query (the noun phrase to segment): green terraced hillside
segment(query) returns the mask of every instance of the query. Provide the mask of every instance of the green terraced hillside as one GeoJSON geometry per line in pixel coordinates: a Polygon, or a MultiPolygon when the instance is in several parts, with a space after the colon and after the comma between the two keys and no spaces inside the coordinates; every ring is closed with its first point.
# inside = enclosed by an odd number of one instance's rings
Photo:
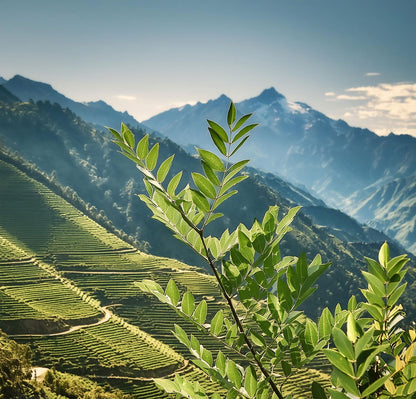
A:
{"type": "MultiPolygon", "coordinates": [[[[140,292],[134,282],[150,277],[164,286],[173,277],[182,292],[192,291],[197,299],[206,298],[210,312],[216,312],[222,304],[214,278],[176,260],[143,254],[108,232],[43,185],[7,162],[0,161],[0,323],[2,329],[20,342],[29,343],[34,351],[34,364],[91,377],[101,383],[109,383],[138,398],[159,398],[165,396],[153,384],[151,377],[169,375],[175,371],[197,381],[210,390],[219,391],[203,374],[186,360],[190,354],[172,336],[173,323],[185,324],[175,313],[152,298],[140,292]]],[[[296,393],[296,398],[309,398],[311,380],[329,381],[324,363],[320,358],[309,370],[298,375],[287,386],[287,390],[296,393]]],[[[193,329],[205,346],[216,351],[216,342],[193,329]]]]}
{"type": "MultiPolygon", "coordinates": [[[[179,354],[137,327],[127,323],[107,309],[102,308],[99,302],[77,286],[60,271],[68,267],[77,269],[140,270],[148,278],[160,268],[173,273],[181,264],[177,261],[153,257],[139,252],[101,227],[44,186],[7,162],[0,161],[0,328],[16,340],[30,344],[33,350],[35,364],[40,366],[55,367],[59,370],[94,376],[103,383],[110,382],[137,397],[156,398],[165,396],[154,385],[150,377],[168,375],[176,371],[204,381],[204,377],[179,354]]],[[[205,386],[213,385],[206,378],[205,386]]]]}

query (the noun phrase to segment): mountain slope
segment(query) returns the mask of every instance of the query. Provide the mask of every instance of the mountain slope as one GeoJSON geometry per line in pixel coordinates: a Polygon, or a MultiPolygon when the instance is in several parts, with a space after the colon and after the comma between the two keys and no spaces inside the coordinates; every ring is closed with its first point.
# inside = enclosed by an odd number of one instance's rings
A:
{"type": "MultiPolygon", "coordinates": [[[[61,184],[72,187],[84,200],[103,210],[114,224],[139,240],[149,241],[153,253],[186,260],[192,263],[199,261],[190,250],[181,248],[159,224],[150,219],[149,211],[134,195],[145,190],[140,178],[132,163],[117,153],[107,134],[93,128],[78,119],[69,110],[62,110],[59,106],[39,102],[0,106],[0,137],[5,144],[39,167],[43,171],[54,176],[61,184]]],[[[226,209],[230,214],[218,229],[235,226],[241,220],[250,225],[253,217],[260,218],[269,205],[277,203],[312,205],[324,205],[319,201],[275,177],[261,177],[254,173],[252,178],[242,185],[240,193],[226,209]],[[250,205],[242,205],[242,197],[250,205]],[[278,196],[270,188],[279,192],[278,196]]],[[[189,179],[190,171],[200,168],[199,161],[185,152],[168,140],[161,140],[160,145],[161,158],[176,154],[173,173],[185,169],[185,179],[189,179]]],[[[138,138],[144,135],[144,131],[136,130],[138,138]]],[[[317,224],[326,225],[318,220],[317,224]]]]}
{"type": "Polygon", "coordinates": [[[352,215],[361,220],[371,220],[371,225],[380,230],[384,231],[392,237],[401,242],[414,253],[416,253],[416,174],[408,177],[398,178],[381,185],[373,185],[368,187],[364,190],[355,193],[346,201],[355,205],[348,210],[352,215]]]}
{"type": "MultiPolygon", "coordinates": [[[[156,257],[139,252],[98,225],[35,178],[28,176],[16,160],[12,163],[0,159],[0,275],[2,284],[0,288],[0,327],[18,341],[28,343],[34,351],[34,360],[37,365],[75,373],[79,375],[106,376],[113,375],[122,380],[137,379],[133,392],[140,392],[133,397],[148,398],[163,398],[167,396],[156,389],[150,377],[166,376],[175,371],[192,379],[200,379],[213,390],[219,389],[204,377],[179,354],[170,347],[114,314],[112,305],[123,306],[123,310],[128,314],[129,303],[135,305],[148,302],[145,295],[134,285],[134,281],[150,278],[164,284],[172,274],[180,273],[188,278],[190,282],[183,281],[180,287],[187,288],[197,280],[212,298],[218,293],[211,277],[203,275],[193,268],[171,259],[156,257]],[[84,284],[93,276],[100,276],[99,288],[96,280],[90,285],[84,284]],[[72,277],[88,270],[78,282],[72,277]],[[115,290],[114,281],[119,281],[120,287],[115,290]]],[[[150,307],[142,313],[148,318],[155,313],[150,307]]],[[[158,312],[165,318],[169,317],[166,308],[158,312]]],[[[110,379],[104,378],[105,383],[113,383],[110,379]]],[[[147,327],[151,334],[155,332],[151,327],[147,327]]]]}
{"type": "Polygon", "coordinates": [[[103,101],[88,102],[84,103],[76,102],[70,99],[53,89],[51,85],[44,83],[31,80],[17,74],[11,79],[3,83],[4,87],[23,101],[47,101],[60,104],[64,108],[68,108],[83,119],[88,122],[104,126],[118,126],[123,122],[132,126],[139,127],[140,123],[136,121],[133,117],[126,112],[120,112],[115,110],[103,101]]]}
{"type": "Polygon", "coordinates": [[[7,103],[19,102],[20,100],[6,89],[5,87],[0,84],[0,102],[7,103]]]}
{"type": "MultiPolygon", "coordinates": [[[[2,104],[0,110],[0,137],[29,161],[36,162],[43,171],[54,174],[55,179],[77,191],[84,200],[103,210],[118,228],[122,228],[129,234],[133,234],[139,239],[148,241],[152,252],[197,264],[199,260],[187,247],[177,242],[164,227],[150,218],[149,210],[136,198],[135,194],[144,192],[145,188],[133,164],[116,152],[115,147],[104,133],[94,129],[77,118],[69,110],[63,110],[57,105],[34,103],[2,104]]],[[[293,230],[282,243],[282,254],[299,255],[303,250],[310,259],[320,252],[324,261],[333,261],[334,265],[322,281],[322,288],[313,297],[325,306],[333,306],[335,301],[344,302],[352,292],[356,292],[364,256],[376,257],[380,242],[371,244],[365,242],[358,244],[343,242],[330,234],[327,228],[316,226],[307,216],[300,214],[296,219],[293,230]]],[[[253,175],[239,186],[239,194],[223,204],[221,210],[226,216],[214,223],[211,233],[218,234],[226,228],[234,229],[240,222],[250,226],[255,218],[262,220],[265,211],[271,205],[278,204],[283,215],[294,203],[275,192],[257,176],[253,175]]],[[[160,159],[164,159],[175,152],[172,174],[184,169],[184,182],[190,181],[190,171],[200,168],[199,160],[189,155],[176,145],[166,139],[160,142],[160,159]]],[[[145,134],[142,130],[134,130],[138,139],[145,134]]],[[[392,253],[403,252],[392,243],[392,253]]],[[[156,138],[151,138],[151,144],[155,143],[156,138]]],[[[313,312],[319,311],[315,306],[313,312]]]]}
{"type": "MultiPolygon", "coordinates": [[[[390,134],[386,137],[380,137],[367,130],[353,127],[341,120],[334,120],[302,103],[289,101],[274,89],[270,87],[258,96],[241,102],[236,105],[241,114],[254,112],[253,120],[261,124],[255,130],[239,156],[251,158],[253,166],[268,172],[276,173],[288,180],[302,185],[335,208],[351,210],[360,204],[353,202],[353,194],[374,184],[381,185],[392,179],[408,177],[416,173],[416,139],[410,136],[390,134]]],[[[160,132],[190,149],[196,143],[200,146],[205,146],[210,139],[205,134],[205,119],[211,119],[218,114],[218,109],[224,109],[225,95],[218,99],[201,104],[169,110],[153,117],[143,123],[160,132]]],[[[410,241],[415,229],[407,230],[391,215],[394,226],[393,235],[399,237],[403,245],[410,241]]],[[[360,222],[370,222],[365,218],[360,222]]],[[[406,215],[411,218],[411,214],[406,215]]]]}

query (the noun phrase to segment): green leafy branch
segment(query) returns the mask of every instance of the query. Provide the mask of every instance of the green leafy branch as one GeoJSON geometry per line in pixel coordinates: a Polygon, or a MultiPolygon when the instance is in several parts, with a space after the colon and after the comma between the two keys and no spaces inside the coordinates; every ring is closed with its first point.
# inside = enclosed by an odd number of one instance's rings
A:
{"type": "MultiPolygon", "coordinates": [[[[197,327],[245,360],[245,364],[238,364],[220,350],[216,356],[202,345],[194,335],[188,335],[179,325],[175,325],[174,336],[187,347],[195,358],[194,363],[228,391],[227,398],[283,398],[284,384],[296,369],[302,368],[322,350],[333,367],[331,388],[324,390],[316,381],[311,385],[314,399],[332,398],[341,399],[350,397],[365,398],[410,397],[416,393],[416,361],[414,356],[416,332],[400,330],[399,323],[404,316],[402,307],[396,304],[406,287],[402,282],[405,274],[403,268],[408,260],[405,255],[390,260],[387,243],[382,246],[378,262],[367,258],[368,271],[363,273],[369,287],[361,291],[368,302],[358,303],[352,296],[345,311],[338,304],[333,315],[326,307],[316,323],[297,308],[316,291],[315,281],[330,267],[317,255],[309,264],[304,253],[299,257],[281,257],[279,243],[288,232],[300,207],[291,208],[280,221],[277,206],[270,206],[261,221],[255,220],[250,228],[240,224],[231,234],[227,228],[220,237],[205,236],[205,229],[213,221],[224,216],[217,210],[221,204],[237,193],[235,186],[248,177],[240,172],[249,161],[245,160],[232,164],[231,158],[247,140],[251,131],[258,124],[246,124],[252,114],[245,115],[237,120],[235,106],[231,102],[227,116],[227,130],[208,119],[208,130],[220,155],[197,148],[203,173],[192,172],[192,187],[187,183],[181,190],[182,171],[176,174],[166,183],[173,161],[173,155],[158,164],[159,147],[158,142],[149,149],[149,135],[144,136],[136,145],[133,133],[122,123],[121,132],[109,128],[123,155],[135,162],[143,177],[147,195],[139,195],[153,213],[153,217],[171,229],[175,237],[190,247],[204,259],[212,270],[227,307],[218,311],[208,321],[208,304],[204,299],[197,303],[191,292],[180,293],[175,281],[170,280],[165,289],[153,281],[145,280],[136,284],[145,292],[151,293],[197,327]]],[[[176,375],[174,380],[155,379],[156,384],[167,391],[191,398],[208,398],[208,393],[196,382],[191,382],[176,375]]],[[[220,394],[214,393],[211,398],[217,399],[220,394]]]]}

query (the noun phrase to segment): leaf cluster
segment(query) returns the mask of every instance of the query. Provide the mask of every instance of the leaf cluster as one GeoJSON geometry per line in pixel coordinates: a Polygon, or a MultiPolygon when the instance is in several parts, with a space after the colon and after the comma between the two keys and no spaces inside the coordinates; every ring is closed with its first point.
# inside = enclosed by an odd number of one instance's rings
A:
{"type": "MultiPolygon", "coordinates": [[[[205,299],[198,302],[191,292],[181,292],[173,279],[163,288],[154,281],[145,280],[136,284],[144,291],[155,296],[207,334],[215,338],[227,351],[235,353],[245,361],[238,363],[220,350],[216,355],[203,346],[194,335],[188,335],[179,325],[175,325],[174,336],[188,348],[194,357],[194,363],[228,391],[227,398],[283,398],[283,385],[296,369],[304,367],[322,350],[333,367],[332,379],[333,387],[325,390],[317,383],[312,384],[312,393],[315,399],[329,396],[336,399],[349,397],[370,398],[389,394],[395,397],[408,397],[416,391],[416,372],[413,353],[416,333],[412,330],[405,333],[397,327],[403,313],[401,306],[396,304],[406,287],[402,282],[405,273],[402,269],[407,261],[406,256],[390,259],[387,243],[380,250],[379,263],[367,258],[369,270],[363,273],[369,287],[361,291],[368,302],[357,304],[354,296],[349,300],[348,310],[342,310],[338,304],[333,315],[326,307],[316,322],[307,317],[298,307],[316,291],[315,283],[330,265],[317,256],[309,263],[304,254],[299,257],[281,256],[279,244],[288,232],[300,207],[291,208],[280,220],[277,206],[270,206],[262,220],[255,220],[250,228],[240,224],[232,233],[227,229],[218,237],[205,234],[205,227],[223,215],[217,211],[218,206],[236,193],[235,186],[247,177],[241,172],[248,159],[232,164],[230,160],[246,141],[256,124],[246,124],[252,114],[244,115],[237,120],[235,106],[231,102],[227,115],[227,129],[208,119],[208,130],[219,154],[197,148],[203,173],[192,173],[192,182],[179,191],[182,171],[166,181],[173,159],[173,155],[158,163],[158,143],[149,149],[148,136],[143,137],[137,144],[131,131],[123,124],[120,132],[110,129],[123,155],[135,162],[144,179],[147,195],[139,195],[153,213],[153,217],[167,226],[175,237],[189,246],[206,261],[215,276],[227,309],[220,309],[212,317],[205,299]]],[[[173,382],[157,378],[156,383],[168,392],[191,398],[208,398],[209,396],[200,385],[176,376],[173,382]]],[[[215,399],[220,396],[216,393],[210,397],[215,399]]]]}
{"type": "MultiPolygon", "coordinates": [[[[399,326],[404,317],[402,306],[397,304],[407,285],[403,281],[405,274],[403,268],[409,259],[404,255],[390,259],[388,243],[384,243],[380,249],[378,262],[366,257],[368,271],[362,271],[364,277],[368,284],[367,289],[360,289],[367,301],[357,304],[354,296],[350,299],[347,310],[341,310],[338,306],[334,319],[334,326],[332,330],[333,348],[323,350],[333,367],[332,381],[334,388],[328,389],[329,397],[336,399],[346,399],[352,395],[358,398],[410,398],[416,396],[416,358],[414,354],[416,347],[416,331],[412,329],[405,331],[399,326]]],[[[317,394],[315,398],[325,397],[317,394]]],[[[318,393],[319,388],[315,387],[318,393]]]]}

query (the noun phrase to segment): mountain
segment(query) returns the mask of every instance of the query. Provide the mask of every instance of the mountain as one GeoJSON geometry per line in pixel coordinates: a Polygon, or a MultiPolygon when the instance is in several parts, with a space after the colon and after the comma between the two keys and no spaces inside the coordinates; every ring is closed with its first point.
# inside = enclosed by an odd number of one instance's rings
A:
{"type": "Polygon", "coordinates": [[[353,194],[346,202],[355,205],[347,208],[348,212],[355,217],[362,220],[366,219],[371,221],[371,225],[380,230],[384,231],[392,237],[401,242],[414,253],[416,253],[416,174],[407,177],[397,178],[380,185],[373,185],[353,194]]]}
{"type": "Polygon", "coordinates": [[[8,81],[4,79],[5,78],[0,77],[0,85],[2,85],[8,81]]]}
{"type": "MultiPolygon", "coordinates": [[[[141,242],[141,248],[148,248],[153,254],[175,258],[191,264],[202,264],[189,248],[177,242],[161,224],[152,219],[149,211],[135,195],[145,192],[145,188],[133,163],[118,153],[107,132],[97,129],[80,119],[69,110],[48,102],[27,102],[13,104],[1,103],[0,108],[0,139],[2,144],[34,164],[53,180],[64,186],[63,191],[73,200],[76,191],[92,214],[98,217],[104,213],[115,226],[141,242]]],[[[300,255],[303,250],[310,259],[320,252],[324,261],[334,261],[333,267],[322,280],[322,287],[314,298],[320,303],[333,306],[336,301],[344,302],[356,289],[361,280],[359,271],[363,266],[363,256],[376,257],[381,242],[368,241],[348,242],[347,236],[352,237],[353,232],[339,234],[339,227],[322,224],[314,224],[307,214],[303,213],[296,218],[293,231],[289,233],[281,243],[282,254],[300,255]],[[343,236],[344,242],[336,235],[343,236]]],[[[226,228],[233,229],[241,222],[250,226],[254,218],[261,219],[269,205],[279,204],[281,215],[297,203],[271,188],[284,187],[287,193],[301,198],[312,207],[320,206],[321,212],[314,212],[321,220],[327,211],[321,201],[309,197],[302,190],[293,188],[276,177],[264,176],[260,173],[251,173],[249,178],[239,185],[239,193],[223,204],[220,211],[226,215],[212,224],[213,228],[209,233],[218,234],[226,228]]],[[[159,142],[161,161],[174,153],[175,158],[170,177],[184,169],[183,184],[190,181],[190,172],[200,169],[200,161],[169,140],[150,136],[150,145],[159,142]]],[[[393,254],[403,253],[402,249],[389,240],[393,254]]],[[[133,129],[138,140],[146,134],[142,129],[133,129]]],[[[328,221],[334,218],[325,216],[328,221]]],[[[409,308],[414,305],[409,301],[409,308]]]]}
{"type": "MultiPolygon", "coordinates": [[[[235,104],[240,114],[253,113],[252,121],[260,123],[240,153],[241,158],[251,158],[253,166],[265,171],[277,174],[297,185],[303,185],[308,190],[324,200],[329,206],[348,211],[356,208],[360,204],[353,201],[368,187],[376,185],[381,186],[393,179],[409,177],[416,173],[416,139],[408,135],[390,135],[386,137],[380,137],[368,130],[349,126],[345,121],[332,119],[300,102],[291,102],[273,88],[265,89],[259,96],[235,104]]],[[[205,147],[210,140],[206,133],[206,119],[214,119],[226,106],[227,98],[223,95],[218,99],[174,109],[159,114],[143,122],[147,126],[158,131],[191,150],[194,145],[205,147]]],[[[397,216],[391,215],[394,229],[389,231],[405,245],[412,241],[412,236],[416,231],[416,227],[403,226],[397,216]]],[[[371,223],[371,219],[355,213],[361,222],[371,223]]],[[[410,211],[399,216],[410,220],[413,215],[410,211]]],[[[394,201],[397,196],[388,200],[394,201]]]]}
{"type": "Polygon", "coordinates": [[[88,102],[82,103],[73,101],[55,90],[50,84],[34,81],[19,75],[16,75],[11,79],[2,83],[4,87],[23,101],[48,101],[52,103],[57,103],[64,108],[68,108],[83,119],[88,122],[103,126],[120,126],[121,122],[137,127],[141,125],[133,117],[126,112],[120,112],[115,110],[109,105],[103,101],[88,102]]]}

